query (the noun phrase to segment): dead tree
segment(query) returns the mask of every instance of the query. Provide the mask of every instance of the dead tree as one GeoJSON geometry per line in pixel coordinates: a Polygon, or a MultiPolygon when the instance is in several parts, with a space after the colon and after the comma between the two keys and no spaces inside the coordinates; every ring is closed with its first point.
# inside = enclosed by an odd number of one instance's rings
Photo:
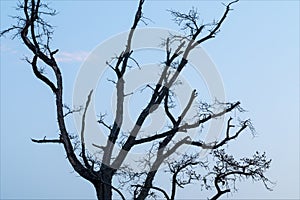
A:
{"type": "Polygon", "coordinates": [[[185,117],[197,97],[197,90],[191,91],[189,100],[179,116],[172,114],[170,103],[172,92],[170,88],[174,85],[179,75],[188,63],[190,52],[203,43],[215,37],[230,11],[232,6],[237,0],[225,5],[225,10],[220,19],[206,24],[200,22],[197,11],[193,9],[186,13],[170,10],[175,22],[186,32],[185,36],[171,36],[164,41],[166,57],[163,70],[154,88],[150,99],[136,120],[135,124],[122,145],[121,151],[113,159],[112,154],[116,142],[121,136],[120,132],[123,121],[124,87],[125,83],[124,76],[128,69],[128,63],[133,57],[133,51],[131,47],[133,36],[138,25],[144,19],[142,10],[145,0],[139,0],[138,7],[134,17],[133,24],[130,30],[125,48],[116,58],[114,65],[107,63],[114,70],[116,77],[115,81],[117,93],[116,116],[112,125],[105,124],[101,118],[99,122],[110,130],[106,146],[102,147],[103,157],[101,162],[90,156],[85,146],[84,135],[85,115],[91,99],[92,90],[87,98],[86,104],[81,108],[74,110],[64,105],[63,96],[63,79],[60,68],[55,57],[59,50],[53,49],[50,45],[53,33],[53,27],[43,19],[45,15],[55,16],[57,12],[39,0],[25,0],[19,3],[18,8],[24,14],[16,17],[17,24],[8,29],[1,32],[1,36],[10,32],[16,31],[12,38],[20,37],[24,44],[32,54],[32,58],[26,58],[36,77],[49,87],[55,98],[56,116],[60,133],[56,139],[31,139],[36,143],[60,143],[65,150],[68,161],[79,175],[94,185],[98,199],[112,199],[113,191],[123,199],[131,198],[136,199],[144,199],[157,193],[161,194],[166,199],[175,199],[178,187],[182,188],[194,182],[199,182],[199,188],[210,190],[216,190],[215,195],[210,199],[217,199],[224,194],[234,190],[236,181],[242,178],[246,179],[250,178],[255,181],[262,181],[268,190],[270,181],[264,174],[269,167],[271,161],[266,158],[265,154],[255,153],[253,158],[243,158],[239,161],[235,160],[233,156],[226,154],[222,147],[235,139],[248,128],[252,129],[251,121],[248,119],[234,125],[232,123],[232,118],[228,116],[227,127],[224,138],[212,143],[206,143],[188,136],[175,143],[173,139],[176,135],[202,126],[207,122],[222,116],[227,116],[235,110],[241,111],[240,102],[226,103],[218,103],[223,105],[223,110],[219,112],[212,111],[209,104],[203,104],[198,116],[191,122],[185,122],[185,117]],[[146,120],[159,106],[163,107],[166,115],[172,125],[167,131],[145,137],[138,137],[141,128],[146,120]],[[135,172],[127,166],[122,166],[128,154],[134,146],[153,143],[149,155],[152,159],[146,160],[148,167],[145,171],[135,172]],[[74,147],[74,142],[66,127],[65,116],[83,109],[82,129],[79,135],[80,149],[76,151],[74,147]],[[197,153],[189,154],[181,154],[181,160],[168,160],[171,155],[175,153],[178,148],[185,145],[192,146],[197,149],[207,149],[211,151],[209,155],[214,159],[202,161],[197,153]],[[167,164],[171,180],[171,191],[155,186],[153,181],[163,162],[167,164]],[[39,67],[40,63],[46,65],[55,75],[55,80],[51,80],[39,67]],[[123,190],[125,185],[133,197],[125,196],[123,190]],[[113,180],[116,176],[122,183],[115,187],[113,180]],[[171,49],[170,44],[178,43],[177,49],[171,49]]]}

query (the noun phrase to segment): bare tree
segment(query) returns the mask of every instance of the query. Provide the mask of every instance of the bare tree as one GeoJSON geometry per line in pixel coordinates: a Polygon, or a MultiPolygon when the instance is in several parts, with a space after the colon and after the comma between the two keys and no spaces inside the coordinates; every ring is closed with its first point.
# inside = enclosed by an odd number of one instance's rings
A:
{"type": "Polygon", "coordinates": [[[237,0],[225,5],[225,10],[220,19],[206,24],[200,22],[197,11],[193,9],[186,13],[171,10],[169,11],[174,18],[174,22],[178,24],[185,33],[185,36],[170,35],[164,42],[166,56],[162,73],[155,86],[151,87],[153,91],[150,99],[138,117],[134,126],[125,138],[121,148],[116,157],[112,156],[118,138],[122,137],[121,130],[123,122],[123,114],[125,93],[124,89],[125,83],[124,76],[128,69],[130,60],[134,60],[132,45],[133,36],[139,23],[144,21],[143,10],[144,0],[139,0],[138,7],[128,36],[127,43],[123,51],[115,58],[114,62],[107,62],[108,66],[115,72],[116,78],[115,82],[117,92],[116,113],[114,121],[111,125],[104,122],[104,116],[101,116],[98,122],[110,131],[105,146],[98,146],[103,152],[101,162],[91,155],[86,148],[84,139],[86,115],[93,91],[87,96],[86,104],[79,108],[73,109],[65,105],[63,99],[63,79],[60,68],[55,57],[59,50],[53,49],[50,45],[53,33],[53,27],[43,18],[48,15],[53,16],[57,13],[41,0],[25,0],[18,4],[17,9],[22,11],[23,15],[15,16],[17,24],[8,29],[1,32],[1,36],[11,31],[15,31],[13,38],[20,37],[33,56],[25,59],[30,65],[36,77],[49,87],[55,96],[56,113],[60,133],[56,139],[31,139],[36,143],[59,143],[64,147],[68,160],[76,172],[82,177],[92,183],[95,188],[98,199],[112,199],[113,191],[123,199],[127,199],[124,194],[124,190],[128,190],[133,199],[144,199],[150,196],[155,197],[157,193],[168,199],[175,199],[178,187],[182,188],[196,181],[203,190],[215,190],[216,194],[209,199],[217,199],[224,194],[235,190],[235,181],[250,178],[255,181],[262,181],[268,190],[272,190],[269,186],[270,182],[264,173],[270,166],[271,161],[266,158],[265,153],[261,154],[256,152],[252,158],[243,158],[238,161],[226,153],[223,147],[247,129],[254,130],[249,119],[242,121],[238,124],[232,125],[232,118],[226,116],[234,111],[243,112],[239,102],[228,103],[218,102],[211,104],[205,103],[199,104],[199,113],[192,122],[185,119],[186,115],[192,107],[192,103],[198,98],[196,90],[191,91],[189,100],[184,108],[178,116],[172,115],[172,96],[175,92],[171,88],[176,82],[180,73],[188,63],[190,52],[203,43],[215,37],[230,11],[232,6],[237,0]],[[227,127],[223,138],[210,144],[188,136],[178,141],[173,140],[176,135],[202,126],[206,123],[220,117],[228,118],[227,127]],[[143,137],[139,137],[140,130],[148,116],[157,110],[160,105],[162,107],[172,126],[167,131],[143,137]],[[141,172],[134,171],[130,166],[124,165],[124,161],[134,146],[152,144],[147,157],[139,162],[147,166],[141,172]],[[83,111],[81,131],[77,140],[67,131],[65,117],[78,111],[83,111]],[[154,185],[154,180],[163,163],[167,163],[171,181],[170,190],[159,187],[154,185]],[[196,149],[206,149],[210,151],[209,155],[210,159],[204,160],[200,158],[199,153],[178,153],[178,148],[183,146],[190,146],[196,149]],[[51,80],[41,69],[40,62],[49,67],[55,75],[55,80],[51,80]],[[222,106],[222,110],[217,112],[212,108],[216,104],[222,106]],[[173,160],[169,158],[175,153],[180,159],[173,160]],[[176,50],[171,48],[171,44],[177,44],[176,50]],[[120,182],[116,185],[114,180],[116,176],[120,182]]]}

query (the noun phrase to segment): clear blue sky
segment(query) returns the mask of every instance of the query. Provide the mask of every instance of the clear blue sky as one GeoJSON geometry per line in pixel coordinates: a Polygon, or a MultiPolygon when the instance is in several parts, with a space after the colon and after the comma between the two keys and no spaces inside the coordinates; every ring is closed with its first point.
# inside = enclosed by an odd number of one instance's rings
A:
{"type": "MultiPolygon", "coordinates": [[[[222,76],[228,100],[233,101],[239,100],[248,111],[247,115],[253,120],[258,136],[254,138],[250,135],[243,135],[229,146],[229,150],[239,156],[250,155],[257,150],[267,152],[268,157],[273,159],[271,168],[267,174],[276,184],[272,193],[264,189],[262,184],[248,181],[237,184],[239,191],[227,197],[231,199],[239,199],[243,198],[252,199],[299,199],[299,53],[299,1],[245,1],[241,0],[230,14],[216,38],[206,43],[203,47],[213,60],[222,76]]],[[[57,145],[39,145],[31,142],[29,138],[55,137],[58,132],[54,111],[53,96],[48,88],[35,78],[29,66],[22,59],[29,53],[19,40],[12,41],[8,38],[1,38],[1,191],[1,199],[19,198],[17,199],[66,198],[72,199],[95,198],[94,190],[90,184],[73,172],[64,155],[63,148],[57,145]]],[[[84,57],[100,43],[111,36],[127,30],[131,25],[137,1],[53,1],[51,5],[59,11],[59,15],[49,20],[56,28],[53,42],[53,46],[60,49],[61,64],[65,82],[65,102],[71,105],[73,84],[84,57]]],[[[154,23],[149,22],[149,26],[168,28],[178,30],[177,26],[172,23],[166,9],[172,8],[185,11],[193,6],[198,8],[205,21],[209,21],[221,15],[224,8],[220,1],[146,1],[144,8],[145,16],[151,19],[154,23]]],[[[9,26],[14,22],[7,16],[17,14],[13,8],[17,2],[1,0],[1,31],[9,26]]],[[[178,196],[182,198],[188,194],[194,196],[200,190],[192,186],[178,196]]]]}

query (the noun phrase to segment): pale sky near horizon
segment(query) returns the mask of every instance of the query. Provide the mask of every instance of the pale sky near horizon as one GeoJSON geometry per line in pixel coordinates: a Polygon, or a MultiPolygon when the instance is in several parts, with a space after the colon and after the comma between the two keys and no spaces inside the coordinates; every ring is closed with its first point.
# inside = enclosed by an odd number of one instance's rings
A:
{"type": "MultiPolygon", "coordinates": [[[[202,46],[213,61],[222,77],[228,101],[241,101],[244,108],[249,111],[245,114],[251,118],[257,131],[256,138],[248,134],[243,135],[226,147],[230,152],[238,157],[251,155],[257,150],[264,152],[273,160],[267,175],[276,184],[272,192],[265,189],[262,183],[248,180],[237,183],[238,191],[223,197],[223,199],[299,199],[299,159],[299,22],[299,1],[246,1],[240,0],[233,8],[217,36],[202,46]]],[[[56,137],[58,130],[55,117],[53,96],[50,90],[34,77],[30,67],[22,59],[26,55],[30,55],[19,39],[11,40],[9,36],[1,39],[0,49],[1,53],[1,176],[0,199],[96,199],[93,187],[74,172],[66,159],[62,147],[58,145],[41,145],[32,143],[30,138],[56,137]]],[[[71,105],[73,86],[77,74],[84,59],[97,45],[114,35],[129,30],[138,1],[52,1],[50,5],[60,13],[56,16],[47,20],[56,26],[52,46],[60,49],[59,58],[65,82],[65,102],[71,105]]],[[[178,30],[166,9],[172,9],[186,11],[192,7],[197,8],[204,20],[209,21],[220,16],[224,9],[221,1],[145,1],[144,14],[154,22],[149,22],[148,27],[160,27],[178,30]]],[[[7,28],[14,22],[7,16],[17,14],[13,7],[17,2],[0,0],[1,5],[0,30],[7,28]]],[[[199,187],[193,186],[179,192],[178,198],[199,198],[199,187]]]]}

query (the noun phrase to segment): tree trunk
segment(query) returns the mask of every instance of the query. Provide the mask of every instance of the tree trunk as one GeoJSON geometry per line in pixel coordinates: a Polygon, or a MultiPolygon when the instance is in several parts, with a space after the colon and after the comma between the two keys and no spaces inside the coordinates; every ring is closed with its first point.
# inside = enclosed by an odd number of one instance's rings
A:
{"type": "Polygon", "coordinates": [[[106,182],[104,183],[99,182],[99,183],[94,184],[95,189],[96,191],[97,199],[100,200],[111,200],[112,198],[112,189],[110,185],[111,185],[111,180],[110,182],[106,184],[106,182]]]}
{"type": "Polygon", "coordinates": [[[97,198],[99,200],[111,200],[112,198],[112,183],[113,171],[111,168],[104,166],[102,166],[100,170],[101,172],[101,180],[97,181],[99,182],[94,183],[94,186],[96,190],[97,198]]]}

